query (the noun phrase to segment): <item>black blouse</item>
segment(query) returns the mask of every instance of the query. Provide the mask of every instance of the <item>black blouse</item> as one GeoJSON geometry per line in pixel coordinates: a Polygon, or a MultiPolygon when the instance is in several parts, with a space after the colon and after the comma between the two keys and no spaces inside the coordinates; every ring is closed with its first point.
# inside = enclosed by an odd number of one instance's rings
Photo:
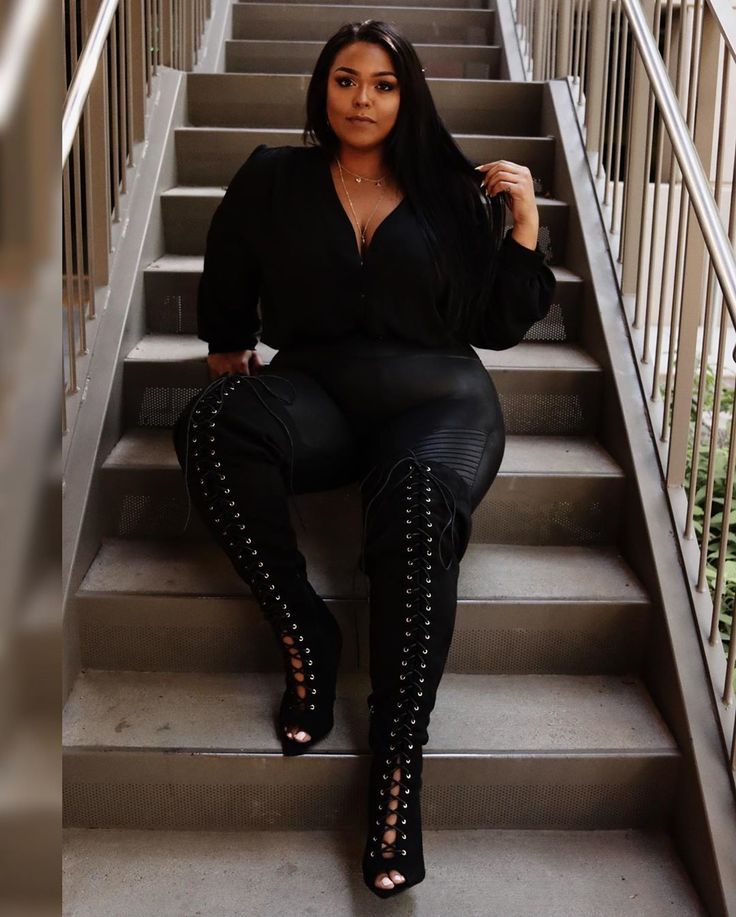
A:
{"type": "MultiPolygon", "coordinates": [[[[198,290],[198,336],[209,343],[209,353],[254,349],[259,339],[277,350],[292,344],[335,340],[357,331],[374,338],[393,337],[431,347],[457,342],[446,326],[440,310],[443,292],[436,283],[430,250],[407,196],[378,224],[362,262],[354,230],[334,186],[327,155],[321,147],[269,147],[263,143],[254,150],[235,175],[213,217],[207,237],[204,267],[198,290]]],[[[501,246],[492,297],[478,317],[466,343],[501,351],[519,342],[534,323],[547,315],[557,282],[538,245],[534,251],[515,241],[508,230],[501,246]]]]}

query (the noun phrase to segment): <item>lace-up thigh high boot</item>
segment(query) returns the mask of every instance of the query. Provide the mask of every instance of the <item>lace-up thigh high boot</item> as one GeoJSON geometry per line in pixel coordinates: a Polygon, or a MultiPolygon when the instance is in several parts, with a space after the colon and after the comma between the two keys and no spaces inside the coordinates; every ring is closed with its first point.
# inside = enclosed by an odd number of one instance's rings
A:
{"type": "Polygon", "coordinates": [[[369,782],[369,831],[362,861],[365,884],[379,897],[388,897],[421,882],[425,876],[421,828],[422,747],[427,743],[429,721],[451,643],[456,613],[458,569],[471,533],[471,499],[469,486],[454,470],[438,462],[417,460],[413,453],[389,466],[375,467],[362,484],[364,507],[364,536],[363,565],[370,582],[370,647],[369,744],[373,753],[369,782]],[[403,875],[404,881],[384,890],[374,885],[379,874],[394,869],[403,875]]]}
{"type": "Polygon", "coordinates": [[[185,473],[189,495],[220,546],[224,549],[237,572],[248,585],[279,641],[285,667],[285,688],[279,712],[279,735],[284,755],[300,755],[332,729],[336,679],[342,643],[339,625],[307,579],[305,558],[299,551],[289,512],[286,484],[290,436],[283,410],[289,380],[271,377],[229,375],[216,380],[193,401],[179,419],[173,433],[178,456],[185,473]],[[295,735],[300,729],[310,734],[309,742],[288,738],[287,729],[295,735]]]}

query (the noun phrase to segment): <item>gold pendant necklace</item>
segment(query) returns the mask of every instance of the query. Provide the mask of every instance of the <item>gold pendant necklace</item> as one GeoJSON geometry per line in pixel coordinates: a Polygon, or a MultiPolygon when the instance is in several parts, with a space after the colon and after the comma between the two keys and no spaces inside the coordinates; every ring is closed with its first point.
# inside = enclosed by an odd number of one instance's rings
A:
{"type": "Polygon", "coordinates": [[[386,188],[384,186],[369,217],[366,222],[363,228],[361,226],[345,183],[343,175],[343,168],[338,158],[337,160],[342,184],[356,225],[359,231],[362,243],[361,248],[361,257],[366,244],[366,233],[367,227],[374,215],[379,204],[385,193],[386,188]]]}

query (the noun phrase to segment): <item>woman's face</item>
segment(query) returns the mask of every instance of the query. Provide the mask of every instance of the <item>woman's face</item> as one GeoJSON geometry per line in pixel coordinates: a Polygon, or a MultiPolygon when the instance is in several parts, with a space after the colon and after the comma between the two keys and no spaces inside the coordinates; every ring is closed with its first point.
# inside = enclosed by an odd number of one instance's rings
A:
{"type": "Polygon", "coordinates": [[[368,150],[382,144],[396,122],[400,101],[400,89],[390,56],[382,46],[373,43],[358,41],[343,47],[334,58],[329,74],[327,92],[327,115],[332,129],[341,143],[362,150],[368,150]]]}

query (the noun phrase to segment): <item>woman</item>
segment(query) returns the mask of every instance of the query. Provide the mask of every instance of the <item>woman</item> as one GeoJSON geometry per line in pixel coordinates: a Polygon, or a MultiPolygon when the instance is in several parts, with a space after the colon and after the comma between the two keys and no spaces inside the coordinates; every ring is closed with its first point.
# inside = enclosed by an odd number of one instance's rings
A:
{"type": "Polygon", "coordinates": [[[287,683],[278,717],[284,755],[302,754],[332,729],[336,676],[342,641],[338,624],[309,582],[290,519],[288,495],[332,488],[360,479],[364,521],[361,565],[370,583],[369,827],[362,865],[367,887],[386,898],[423,880],[420,798],[423,744],[452,637],[456,607],[458,566],[470,539],[471,515],[497,474],[504,448],[504,425],[495,388],[471,345],[499,349],[511,347],[548,311],[556,282],[537,245],[538,216],[529,169],[504,160],[472,167],[438,117],[414,48],[386,22],[344,25],[322,49],[308,88],[304,146],[257,147],[236,174],[210,225],[198,302],[199,336],[209,344],[210,385],[191,402],[176,425],[175,442],[191,498],[251,590],[280,640],[287,683]],[[259,338],[279,351],[267,367],[254,350],[259,338]],[[512,212],[514,228],[503,237],[504,199],[512,212]]]}

